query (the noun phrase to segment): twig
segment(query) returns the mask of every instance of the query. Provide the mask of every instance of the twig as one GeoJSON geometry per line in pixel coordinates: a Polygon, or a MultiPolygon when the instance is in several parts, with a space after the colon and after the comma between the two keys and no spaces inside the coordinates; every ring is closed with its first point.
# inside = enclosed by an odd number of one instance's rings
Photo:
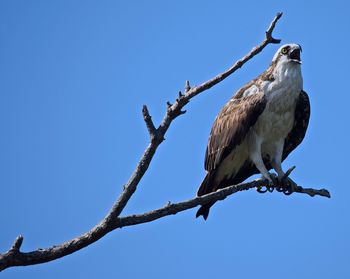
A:
{"type": "Polygon", "coordinates": [[[316,196],[316,195],[325,197],[330,198],[331,198],[331,196],[330,192],[326,189],[320,189],[320,190],[309,188],[302,188],[301,186],[297,186],[294,192],[303,193],[308,195],[312,197],[316,196]]]}
{"type": "Polygon", "coordinates": [[[282,176],[281,181],[283,181],[288,178],[292,171],[295,171],[293,170],[297,167],[296,166],[292,166],[291,168],[287,170],[283,177],[282,176]]]}
{"type": "Polygon", "coordinates": [[[279,39],[274,39],[272,36],[272,32],[275,27],[275,26],[277,22],[280,18],[282,15],[282,13],[277,13],[276,17],[274,19],[271,23],[267,31],[266,32],[266,38],[268,38],[268,40],[272,43],[280,43],[281,40],[279,39]]]}
{"type": "MultiPolygon", "coordinates": [[[[266,33],[264,41],[261,44],[254,48],[245,56],[224,72],[219,74],[210,80],[192,88],[186,83],[184,95],[181,93],[176,101],[170,105],[159,127],[156,129],[146,106],[143,107],[143,115],[151,140],[129,180],[126,184],[122,192],[113,206],[110,211],[102,221],[88,232],[78,237],[68,241],[60,245],[25,253],[19,252],[23,237],[19,237],[14,243],[12,248],[4,254],[0,254],[0,271],[12,266],[20,266],[37,264],[51,261],[75,252],[95,242],[114,229],[125,225],[129,222],[137,224],[136,220],[141,217],[136,214],[133,218],[129,217],[119,218],[119,216],[135,191],[140,181],[147,170],[152,159],[159,145],[164,141],[164,137],[173,120],[180,115],[186,112],[182,109],[191,99],[202,92],[207,90],[229,76],[260,52],[269,44],[279,43],[279,40],[273,38],[272,33],[278,20],[282,15],[282,13],[278,13],[271,23],[266,33]]],[[[211,194],[185,202],[176,204],[171,204],[164,209],[160,209],[152,213],[146,213],[146,217],[154,220],[161,217],[154,218],[160,214],[163,216],[176,213],[184,210],[204,203],[212,199],[222,199],[231,193],[237,192],[239,188],[245,186],[236,186],[227,188],[211,194]]],[[[257,185],[262,182],[251,182],[257,185]]],[[[308,193],[316,193],[308,190],[308,193]]]]}
{"type": "Polygon", "coordinates": [[[148,109],[146,105],[144,105],[142,111],[144,120],[146,124],[146,126],[150,135],[151,139],[155,136],[156,130],[156,129],[152,120],[152,118],[149,113],[148,109]]]}
{"type": "Polygon", "coordinates": [[[23,236],[21,235],[19,235],[15,240],[10,250],[11,251],[19,251],[20,248],[23,242],[23,236]]]}
{"type": "Polygon", "coordinates": [[[190,82],[187,80],[185,84],[185,91],[186,93],[191,89],[190,82]]]}

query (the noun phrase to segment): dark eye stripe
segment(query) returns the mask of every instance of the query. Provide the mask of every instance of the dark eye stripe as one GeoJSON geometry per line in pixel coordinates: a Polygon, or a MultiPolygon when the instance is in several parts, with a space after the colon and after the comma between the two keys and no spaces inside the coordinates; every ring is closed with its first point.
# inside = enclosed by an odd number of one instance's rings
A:
{"type": "Polygon", "coordinates": [[[290,46],[285,46],[285,47],[281,49],[281,53],[283,54],[287,54],[290,48],[290,46]]]}

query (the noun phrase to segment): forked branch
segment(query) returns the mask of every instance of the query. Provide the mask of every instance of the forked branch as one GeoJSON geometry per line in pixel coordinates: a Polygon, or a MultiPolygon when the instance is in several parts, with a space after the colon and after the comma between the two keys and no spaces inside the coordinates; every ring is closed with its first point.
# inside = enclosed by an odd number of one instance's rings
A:
{"type": "MultiPolygon", "coordinates": [[[[107,233],[116,229],[120,228],[149,222],[193,208],[207,203],[225,199],[227,197],[240,191],[244,191],[254,188],[258,189],[268,184],[268,180],[264,179],[258,179],[247,183],[242,183],[224,188],[206,195],[181,202],[175,203],[169,203],[164,207],[141,214],[136,214],[123,217],[117,217],[101,230],[99,225],[83,235],[64,243],[59,246],[54,246],[47,249],[41,249],[27,253],[20,252],[19,249],[23,240],[22,236],[17,237],[11,249],[3,255],[0,255],[0,271],[11,266],[30,265],[47,262],[74,252],[75,245],[79,245],[83,247],[89,245],[88,240],[93,237],[99,239],[107,233]],[[67,254],[62,255],[62,251],[67,254]]],[[[304,188],[298,185],[293,192],[298,193],[306,194],[312,197],[317,196],[321,196],[330,198],[330,193],[325,189],[320,189],[304,188]]],[[[279,185],[283,187],[287,185],[279,185]]],[[[91,242],[97,241],[95,239],[91,242]]]]}

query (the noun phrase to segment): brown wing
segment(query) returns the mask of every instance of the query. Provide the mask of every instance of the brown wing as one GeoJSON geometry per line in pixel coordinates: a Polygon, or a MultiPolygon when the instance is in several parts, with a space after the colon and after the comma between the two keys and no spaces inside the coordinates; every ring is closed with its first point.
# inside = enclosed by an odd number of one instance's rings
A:
{"type": "Polygon", "coordinates": [[[309,97],[305,91],[301,91],[296,107],[295,112],[295,116],[294,125],[291,131],[288,135],[285,141],[283,154],[282,161],[287,158],[288,155],[301,143],[305,136],[309,121],[311,111],[309,97]]]}
{"type": "Polygon", "coordinates": [[[258,90],[261,81],[273,81],[274,79],[272,72],[275,65],[271,65],[267,70],[259,76],[242,87],[224,107],[219,114],[214,123],[212,128],[207,147],[205,158],[205,169],[209,172],[215,169],[222,160],[238,145],[244,140],[245,136],[249,130],[256,122],[259,116],[265,108],[266,104],[266,100],[263,93],[259,92],[245,97],[243,97],[246,92],[254,87],[258,90]]]}
{"type": "MultiPolygon", "coordinates": [[[[244,87],[226,104],[217,117],[213,125],[207,147],[205,158],[205,168],[208,172],[198,190],[197,195],[200,196],[224,187],[231,184],[226,185],[225,181],[221,181],[217,186],[214,180],[216,173],[216,168],[225,158],[233,150],[244,140],[250,128],[254,125],[266,106],[266,100],[263,93],[256,93],[249,96],[243,97],[244,91],[254,84],[253,82],[244,87]]],[[[202,216],[207,220],[210,208],[214,203],[210,203],[201,206],[196,215],[196,217],[202,216]]]]}
{"type": "Polygon", "coordinates": [[[259,116],[265,108],[266,104],[266,100],[263,93],[257,93],[249,96],[239,98],[233,97],[224,107],[219,114],[214,123],[212,128],[207,147],[205,158],[205,169],[209,172],[215,169],[232,150],[243,141],[250,128],[255,124],[259,116]]]}

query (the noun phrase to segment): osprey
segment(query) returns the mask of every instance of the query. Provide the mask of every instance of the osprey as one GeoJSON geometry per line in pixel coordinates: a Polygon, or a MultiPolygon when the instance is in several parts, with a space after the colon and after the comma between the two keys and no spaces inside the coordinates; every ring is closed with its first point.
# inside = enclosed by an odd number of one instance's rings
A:
{"type": "MultiPolygon", "coordinates": [[[[258,77],[239,89],[236,93],[222,109],[216,118],[212,127],[205,155],[205,168],[207,173],[196,195],[201,196],[228,186],[238,184],[254,174],[261,173],[273,186],[275,177],[269,173],[270,168],[277,172],[277,179],[281,179],[285,174],[282,169],[281,163],[301,142],[305,135],[310,115],[310,105],[308,95],[303,90],[303,81],[301,71],[301,46],[297,44],[288,44],[281,46],[274,56],[270,67],[258,77]]],[[[201,206],[195,217],[203,216],[206,221],[210,208],[214,202],[201,206]]]]}

